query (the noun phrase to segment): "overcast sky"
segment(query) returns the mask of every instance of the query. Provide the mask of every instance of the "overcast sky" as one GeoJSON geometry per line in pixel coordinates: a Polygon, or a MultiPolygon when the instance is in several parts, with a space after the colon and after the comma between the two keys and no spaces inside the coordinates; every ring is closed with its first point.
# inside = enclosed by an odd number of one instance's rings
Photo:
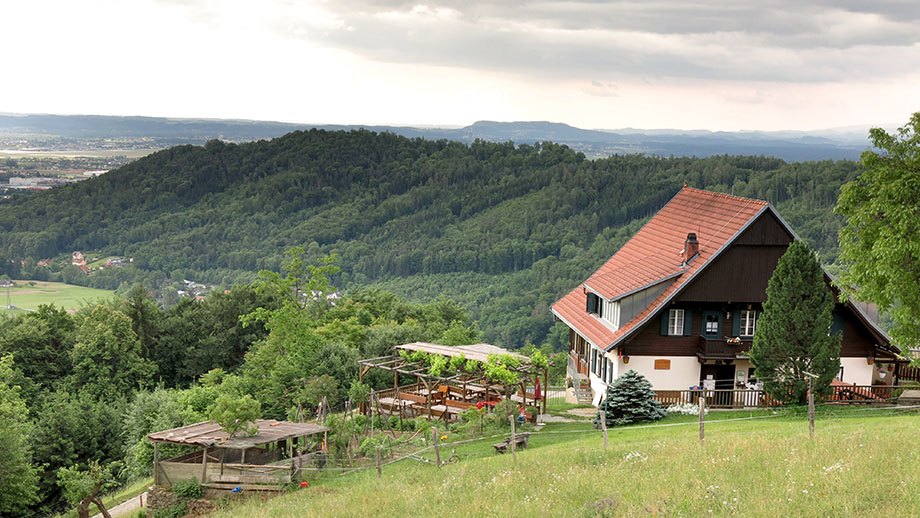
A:
{"type": "Polygon", "coordinates": [[[587,128],[815,129],[855,125],[903,124],[920,106],[920,6],[916,0],[770,0],[691,3],[683,0],[489,2],[458,0],[405,1],[397,0],[2,0],[0,7],[0,112],[65,113],[261,119],[313,123],[439,125],[466,125],[478,120],[550,120],[587,128]]]}

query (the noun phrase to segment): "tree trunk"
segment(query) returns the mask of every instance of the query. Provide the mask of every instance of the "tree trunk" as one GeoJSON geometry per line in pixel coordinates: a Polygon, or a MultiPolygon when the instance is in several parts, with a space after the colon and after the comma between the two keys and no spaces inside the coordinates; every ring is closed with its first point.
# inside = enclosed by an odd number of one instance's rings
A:
{"type": "MultiPolygon", "coordinates": [[[[112,518],[111,516],[105,507],[101,499],[95,497],[91,499],[97,506],[104,518],[112,518]]],[[[87,508],[88,510],[88,503],[87,508]]]]}

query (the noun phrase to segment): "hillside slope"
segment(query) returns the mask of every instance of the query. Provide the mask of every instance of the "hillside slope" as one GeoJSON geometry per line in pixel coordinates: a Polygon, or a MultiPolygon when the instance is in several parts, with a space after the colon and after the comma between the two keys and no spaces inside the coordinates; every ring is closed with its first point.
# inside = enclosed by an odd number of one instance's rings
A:
{"type": "MultiPolygon", "coordinates": [[[[95,179],[8,201],[0,207],[0,253],[13,260],[46,258],[76,250],[99,250],[135,258],[136,271],[227,285],[252,280],[259,269],[278,270],[283,250],[303,245],[312,258],[335,252],[343,271],[336,281],[340,287],[383,286],[419,300],[446,296],[462,302],[480,322],[485,339],[513,347],[544,338],[551,324],[547,306],[607,258],[684,184],[773,201],[798,232],[831,259],[835,253],[835,236],[841,222],[831,212],[841,184],[857,175],[857,164],[848,161],[792,163],[766,157],[656,158],[628,155],[592,161],[564,146],[550,143],[515,146],[509,143],[427,141],[365,131],[340,132],[315,130],[294,132],[278,139],[236,145],[212,141],[204,146],[181,146],[162,151],[95,179]]],[[[126,279],[93,275],[80,282],[111,289],[126,279]]]]}

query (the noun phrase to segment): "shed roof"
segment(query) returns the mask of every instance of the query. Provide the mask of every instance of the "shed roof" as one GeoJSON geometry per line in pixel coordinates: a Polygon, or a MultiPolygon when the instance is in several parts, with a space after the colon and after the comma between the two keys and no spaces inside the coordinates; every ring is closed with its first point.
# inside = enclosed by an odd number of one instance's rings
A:
{"type": "Polygon", "coordinates": [[[166,442],[178,444],[210,447],[216,445],[221,448],[242,449],[292,438],[322,433],[328,431],[328,427],[311,423],[296,423],[287,421],[267,420],[256,420],[259,432],[255,435],[250,437],[237,437],[229,438],[218,423],[210,422],[203,422],[163,431],[148,434],[147,438],[155,442],[166,442]]]}

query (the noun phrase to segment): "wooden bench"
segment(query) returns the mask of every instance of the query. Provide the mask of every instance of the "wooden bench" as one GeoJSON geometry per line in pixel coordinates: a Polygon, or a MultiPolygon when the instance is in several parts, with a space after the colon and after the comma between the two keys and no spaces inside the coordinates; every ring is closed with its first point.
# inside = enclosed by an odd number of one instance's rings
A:
{"type": "MultiPolygon", "coordinates": [[[[523,433],[519,434],[515,434],[515,447],[526,449],[528,444],[530,433],[523,433]]],[[[503,454],[507,452],[511,444],[511,438],[510,436],[500,443],[493,444],[493,448],[495,448],[498,453],[503,454]]]]}

